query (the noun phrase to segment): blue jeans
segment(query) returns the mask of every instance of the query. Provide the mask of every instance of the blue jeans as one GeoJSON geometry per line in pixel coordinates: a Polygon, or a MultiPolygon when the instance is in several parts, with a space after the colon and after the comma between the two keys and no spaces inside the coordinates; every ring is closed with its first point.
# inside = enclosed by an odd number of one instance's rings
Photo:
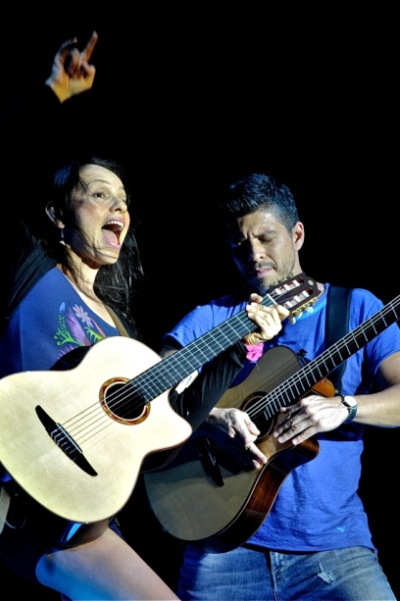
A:
{"type": "Polygon", "coordinates": [[[181,600],[211,601],[389,601],[397,601],[373,550],[362,547],[354,547],[322,552],[293,554],[241,547],[226,553],[207,553],[194,546],[188,546],[184,556],[177,593],[181,600]]]}

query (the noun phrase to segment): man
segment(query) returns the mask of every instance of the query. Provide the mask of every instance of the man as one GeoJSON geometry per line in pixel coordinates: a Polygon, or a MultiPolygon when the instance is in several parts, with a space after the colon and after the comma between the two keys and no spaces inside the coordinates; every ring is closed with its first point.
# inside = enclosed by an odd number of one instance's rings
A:
{"type": "MultiPolygon", "coordinates": [[[[395,597],[378,561],[365,510],[358,494],[364,426],[388,428],[400,427],[400,329],[393,318],[389,325],[371,339],[363,341],[358,351],[345,358],[345,368],[341,381],[340,395],[334,388],[327,394],[310,387],[305,395],[299,391],[294,403],[280,406],[271,437],[276,443],[297,450],[307,441],[315,440],[319,448],[311,457],[289,470],[269,511],[249,538],[225,549],[210,549],[209,541],[191,540],[185,550],[177,593],[180,599],[210,599],[210,590],[214,599],[266,600],[281,599],[387,601],[395,597]]],[[[231,185],[226,201],[221,207],[232,258],[245,284],[241,292],[196,308],[165,336],[165,352],[182,347],[244,308],[250,291],[263,293],[276,283],[302,272],[299,255],[304,242],[305,228],[299,217],[295,201],[288,187],[263,174],[254,173],[231,185]]],[[[301,357],[312,363],[329,346],[326,335],[329,283],[318,283],[319,295],[310,312],[304,312],[294,321],[285,320],[281,332],[273,339],[248,351],[247,363],[233,384],[233,390],[262,368],[254,365],[265,360],[274,347],[286,347],[295,353],[301,367],[301,357]]],[[[229,408],[222,404],[211,411],[206,425],[210,431],[226,433],[225,444],[254,441],[245,447],[260,470],[269,462],[261,444],[255,444],[262,428],[241,405],[229,408]]],[[[382,302],[366,289],[351,289],[348,331],[354,330],[384,308],[382,302]]],[[[210,503],[208,518],[214,512],[210,503]]]]}

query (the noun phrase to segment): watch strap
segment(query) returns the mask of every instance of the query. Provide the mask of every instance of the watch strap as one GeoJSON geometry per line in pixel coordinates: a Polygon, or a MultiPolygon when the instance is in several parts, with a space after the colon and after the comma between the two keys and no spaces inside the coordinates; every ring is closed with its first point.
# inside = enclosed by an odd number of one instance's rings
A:
{"type": "Polygon", "coordinates": [[[347,408],[348,412],[348,416],[342,423],[342,425],[345,425],[351,423],[354,419],[356,417],[358,406],[356,399],[354,397],[347,395],[340,395],[342,400],[342,404],[347,408]],[[351,402],[350,402],[346,399],[351,399],[351,402]]]}

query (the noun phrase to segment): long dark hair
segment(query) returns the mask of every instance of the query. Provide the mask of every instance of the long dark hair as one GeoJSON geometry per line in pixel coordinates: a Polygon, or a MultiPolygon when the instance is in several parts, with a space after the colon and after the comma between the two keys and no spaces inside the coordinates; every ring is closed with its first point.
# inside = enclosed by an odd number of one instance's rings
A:
{"type": "MultiPolygon", "coordinates": [[[[96,295],[105,303],[124,316],[130,323],[135,334],[137,335],[135,323],[132,312],[134,304],[133,293],[143,278],[143,270],[134,227],[131,219],[131,224],[123,244],[118,261],[114,264],[103,266],[98,271],[94,286],[96,295]]],[[[68,217],[71,200],[71,193],[81,181],[80,172],[85,165],[91,164],[100,166],[116,174],[123,183],[127,196],[128,210],[131,203],[131,193],[129,179],[125,170],[122,165],[112,160],[90,154],[90,156],[77,159],[65,163],[54,172],[51,182],[51,187],[47,195],[48,202],[53,206],[56,215],[65,221],[68,217]]],[[[68,254],[64,245],[60,244],[60,230],[52,225],[49,220],[41,235],[42,241],[51,255],[61,264],[69,266],[68,254]]]]}

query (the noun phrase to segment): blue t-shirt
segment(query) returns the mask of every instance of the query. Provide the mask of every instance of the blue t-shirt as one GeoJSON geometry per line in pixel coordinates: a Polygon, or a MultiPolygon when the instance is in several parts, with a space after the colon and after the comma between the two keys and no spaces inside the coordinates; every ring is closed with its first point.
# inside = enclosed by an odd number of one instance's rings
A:
{"type": "MultiPolygon", "coordinates": [[[[304,552],[323,550],[358,545],[374,548],[365,511],[358,492],[361,470],[361,457],[363,450],[363,425],[352,423],[332,431],[317,436],[320,449],[316,457],[290,471],[281,486],[277,497],[266,519],[258,530],[248,542],[271,549],[304,552]]],[[[379,366],[388,356],[400,350],[400,329],[395,322],[345,361],[345,369],[342,379],[342,393],[348,395],[365,394],[380,387],[375,376],[379,366]]],[[[304,356],[306,361],[311,361],[322,354],[326,348],[324,343],[327,312],[327,292],[330,284],[325,284],[325,291],[313,306],[312,312],[305,312],[293,323],[286,319],[279,336],[264,344],[264,353],[272,347],[283,345],[304,356]]],[[[196,308],[180,321],[173,330],[165,336],[164,342],[175,341],[184,346],[245,308],[247,300],[238,304],[230,295],[196,308]]],[[[350,332],[383,308],[383,303],[370,292],[362,289],[353,289],[349,320],[350,332]]],[[[236,385],[247,377],[254,367],[250,354],[243,369],[232,385],[236,385]]]]}
{"type": "Polygon", "coordinates": [[[106,337],[119,335],[118,330],[104,321],[88,307],[68,280],[59,269],[54,268],[49,271],[34,285],[15,310],[0,340],[0,377],[19,372],[31,370],[47,370],[70,351],[79,347],[90,346],[106,337]]]}

